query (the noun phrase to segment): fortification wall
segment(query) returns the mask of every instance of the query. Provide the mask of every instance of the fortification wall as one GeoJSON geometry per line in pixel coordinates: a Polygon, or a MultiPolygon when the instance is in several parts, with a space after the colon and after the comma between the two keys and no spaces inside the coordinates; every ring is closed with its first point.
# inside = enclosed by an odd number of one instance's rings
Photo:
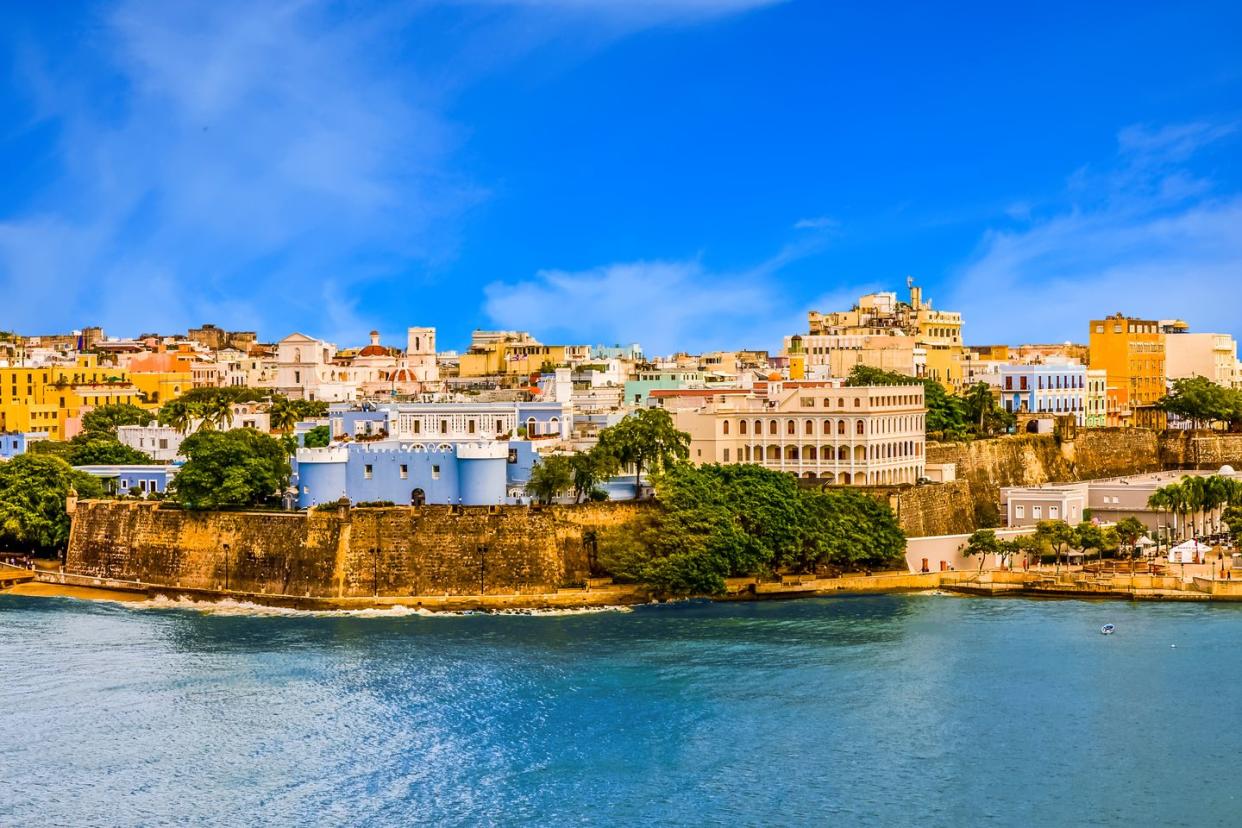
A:
{"type": "Polygon", "coordinates": [[[588,578],[591,532],[633,520],[645,505],[614,503],[538,509],[439,506],[348,509],[302,513],[266,512],[193,512],[162,508],[158,504],[95,501],[78,503],[66,557],[66,571],[75,574],[189,588],[329,598],[380,595],[463,595],[485,593],[545,593],[588,578]]]}

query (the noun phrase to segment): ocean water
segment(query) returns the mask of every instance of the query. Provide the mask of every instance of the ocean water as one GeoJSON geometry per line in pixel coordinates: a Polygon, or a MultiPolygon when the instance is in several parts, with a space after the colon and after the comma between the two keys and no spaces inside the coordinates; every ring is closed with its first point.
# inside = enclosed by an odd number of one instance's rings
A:
{"type": "Polygon", "coordinates": [[[918,595],[735,604],[685,604],[556,616],[425,616],[403,612],[344,615],[209,613],[177,604],[140,607],[0,595],[0,826],[214,825],[1239,825],[1242,817],[1236,762],[1242,713],[1242,606],[988,599],[918,595]],[[1118,633],[1100,636],[1099,626],[1112,622],[1118,633]]]}

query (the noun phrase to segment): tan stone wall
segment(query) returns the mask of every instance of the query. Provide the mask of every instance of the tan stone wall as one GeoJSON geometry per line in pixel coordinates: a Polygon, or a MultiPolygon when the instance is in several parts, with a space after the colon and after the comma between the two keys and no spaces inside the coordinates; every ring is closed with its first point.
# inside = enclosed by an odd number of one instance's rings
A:
{"type": "Polygon", "coordinates": [[[191,512],[160,508],[153,503],[80,502],[75,515],[65,564],[69,573],[189,588],[317,597],[355,597],[381,595],[479,594],[481,576],[486,593],[546,592],[587,578],[589,548],[583,537],[593,530],[630,521],[646,506],[633,504],[597,504],[547,509],[427,506],[302,512],[191,512]]]}

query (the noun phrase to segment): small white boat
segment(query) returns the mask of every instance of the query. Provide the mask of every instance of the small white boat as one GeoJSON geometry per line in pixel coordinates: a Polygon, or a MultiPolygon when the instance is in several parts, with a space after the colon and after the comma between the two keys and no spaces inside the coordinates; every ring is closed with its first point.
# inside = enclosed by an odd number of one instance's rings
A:
{"type": "Polygon", "coordinates": [[[1100,631],[1102,635],[1112,635],[1115,631],[1115,625],[1110,623],[1103,626],[1100,631]]]}

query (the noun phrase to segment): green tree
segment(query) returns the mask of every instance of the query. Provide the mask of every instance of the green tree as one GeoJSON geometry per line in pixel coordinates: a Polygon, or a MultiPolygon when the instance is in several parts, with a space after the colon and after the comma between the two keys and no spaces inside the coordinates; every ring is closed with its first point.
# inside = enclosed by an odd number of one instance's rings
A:
{"type": "Polygon", "coordinates": [[[330,427],[326,425],[322,425],[309,429],[304,436],[303,441],[303,445],[308,448],[325,447],[329,445],[331,441],[330,427]]]}
{"type": "Polygon", "coordinates": [[[272,429],[284,434],[291,433],[301,418],[296,407],[290,399],[282,396],[274,399],[269,408],[269,416],[272,429]]]}
{"type": "Polygon", "coordinates": [[[151,411],[129,404],[108,404],[94,409],[82,416],[83,431],[91,433],[115,437],[119,426],[126,425],[148,426],[155,418],[151,411]]]}
{"type": "Polygon", "coordinates": [[[979,556],[979,570],[982,571],[988,555],[998,556],[1003,552],[1002,544],[992,529],[980,529],[971,534],[963,551],[966,556],[979,556]]]}
{"type": "Polygon", "coordinates": [[[253,429],[236,429],[228,431],[200,431],[186,438],[180,451],[188,459],[170,484],[170,491],[184,507],[192,509],[210,509],[225,506],[254,506],[278,498],[288,484],[290,473],[288,455],[279,441],[253,429]]]}
{"type": "Polygon", "coordinates": [[[1042,547],[1055,554],[1058,572],[1062,556],[1067,554],[1072,547],[1076,539],[1074,529],[1068,524],[1059,520],[1046,520],[1037,522],[1035,536],[1042,547]]]}
{"type": "Polygon", "coordinates": [[[104,436],[91,436],[91,432],[84,432],[69,443],[70,449],[65,458],[72,466],[103,465],[155,465],[159,463],[145,453],[121,443],[115,439],[104,436]]]}
{"type": "Polygon", "coordinates": [[[564,455],[551,455],[541,459],[532,469],[530,478],[525,487],[530,495],[544,503],[550,503],[573,486],[573,472],[570,458],[564,455]]]}
{"type": "MultiPolygon", "coordinates": [[[[906,539],[889,505],[865,493],[849,488],[832,488],[827,490],[807,489],[798,490],[804,512],[803,533],[805,551],[800,571],[812,571],[822,565],[845,571],[901,567],[904,562],[906,539]]],[[[781,561],[787,566],[793,562],[781,561]]]]}
{"type": "Polygon", "coordinates": [[[1231,536],[1235,543],[1242,541],[1242,506],[1232,505],[1225,510],[1222,516],[1222,521],[1228,529],[1231,536]]]}
{"type": "Polygon", "coordinates": [[[615,475],[619,470],[619,463],[614,455],[597,445],[587,452],[578,452],[570,458],[572,474],[572,484],[576,503],[595,492],[597,485],[615,475]]]}
{"type": "Polygon", "coordinates": [[[1120,543],[1133,558],[1135,547],[1138,541],[1147,531],[1145,525],[1135,517],[1131,516],[1119,521],[1114,527],[1120,543]]]}
{"type": "Polygon", "coordinates": [[[203,402],[199,412],[203,419],[200,425],[200,430],[213,430],[225,431],[229,429],[232,423],[234,402],[224,395],[219,395],[211,399],[203,402]]]}
{"type": "Polygon", "coordinates": [[[603,451],[615,458],[622,467],[633,467],[635,474],[635,497],[639,497],[641,493],[641,475],[645,468],[655,473],[668,468],[679,460],[685,460],[689,454],[689,435],[676,428],[669,413],[665,409],[644,408],[632,413],[616,425],[602,430],[599,437],[599,444],[603,451]]]}
{"type": "Polygon", "coordinates": [[[158,422],[162,425],[174,428],[182,434],[187,434],[190,430],[194,421],[202,417],[201,403],[187,399],[183,396],[164,404],[160,409],[158,415],[158,422]]]}
{"type": "Polygon", "coordinates": [[[70,520],[65,510],[67,493],[73,488],[81,498],[97,498],[103,495],[102,485],[98,479],[75,470],[65,461],[55,456],[26,454],[0,464],[0,545],[38,551],[62,550],[68,540],[70,520]]]}
{"type": "Polygon", "coordinates": [[[1223,387],[1203,377],[1195,377],[1175,379],[1169,392],[1157,403],[1158,407],[1167,413],[1189,421],[1193,427],[1200,428],[1219,423],[1234,431],[1242,429],[1242,391],[1223,387]]]}

